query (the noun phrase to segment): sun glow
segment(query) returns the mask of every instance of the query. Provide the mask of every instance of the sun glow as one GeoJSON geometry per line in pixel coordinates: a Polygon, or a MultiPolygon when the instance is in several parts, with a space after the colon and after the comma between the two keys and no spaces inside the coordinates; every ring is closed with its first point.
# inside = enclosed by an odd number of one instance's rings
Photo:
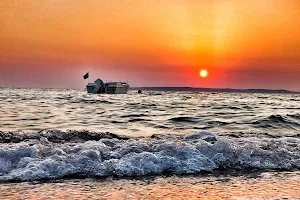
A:
{"type": "Polygon", "coordinates": [[[200,75],[203,79],[204,78],[208,76],[208,71],[206,70],[202,70],[200,71],[200,75]]]}

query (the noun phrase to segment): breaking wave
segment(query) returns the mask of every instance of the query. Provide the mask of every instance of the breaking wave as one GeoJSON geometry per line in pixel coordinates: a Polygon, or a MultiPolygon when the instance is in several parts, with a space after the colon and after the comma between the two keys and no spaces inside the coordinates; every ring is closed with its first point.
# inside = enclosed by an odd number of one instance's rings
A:
{"type": "Polygon", "coordinates": [[[274,138],[270,137],[245,137],[237,138],[225,136],[218,136],[209,132],[199,132],[183,136],[177,135],[154,135],[150,137],[131,137],[107,133],[100,133],[84,131],[73,131],[63,132],[62,131],[43,131],[34,134],[22,133],[1,132],[0,137],[2,141],[0,151],[0,181],[31,181],[43,179],[55,179],[72,176],[97,177],[117,176],[121,177],[128,176],[132,177],[148,175],[173,174],[195,174],[223,169],[249,169],[247,168],[266,170],[293,170],[300,169],[300,140],[298,136],[274,138]]]}
{"type": "Polygon", "coordinates": [[[252,124],[262,128],[287,128],[292,129],[295,127],[299,127],[300,125],[300,124],[295,121],[298,119],[299,115],[295,114],[296,115],[288,115],[284,116],[280,115],[270,115],[269,117],[259,120],[253,122],[252,124]]]}
{"type": "Polygon", "coordinates": [[[299,119],[300,121],[300,114],[287,114],[287,116],[295,119],[299,119]]]}

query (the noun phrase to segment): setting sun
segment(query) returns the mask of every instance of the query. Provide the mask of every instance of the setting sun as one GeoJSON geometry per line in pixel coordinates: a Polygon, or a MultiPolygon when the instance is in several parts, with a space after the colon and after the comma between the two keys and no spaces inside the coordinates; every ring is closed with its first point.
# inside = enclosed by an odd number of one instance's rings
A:
{"type": "Polygon", "coordinates": [[[208,74],[207,70],[201,70],[200,72],[200,76],[203,78],[207,77],[208,75],[208,74]]]}

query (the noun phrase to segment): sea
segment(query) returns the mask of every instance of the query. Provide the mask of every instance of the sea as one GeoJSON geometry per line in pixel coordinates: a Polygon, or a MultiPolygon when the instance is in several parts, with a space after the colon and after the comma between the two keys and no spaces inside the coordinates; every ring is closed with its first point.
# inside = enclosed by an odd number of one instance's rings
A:
{"type": "MultiPolygon", "coordinates": [[[[49,187],[53,193],[44,197],[56,199],[56,186],[63,184],[74,195],[79,191],[84,195],[84,191],[93,190],[102,184],[101,188],[120,185],[120,181],[131,181],[123,184],[135,185],[142,180],[170,184],[176,176],[176,183],[192,179],[193,185],[202,183],[208,175],[214,184],[222,176],[221,184],[244,177],[249,182],[249,174],[270,174],[290,173],[288,177],[300,177],[300,94],[234,93],[216,92],[162,91],[142,91],[141,95],[135,90],[130,90],[128,94],[88,94],[84,91],[69,89],[46,89],[0,88],[0,187],[0,199],[26,199],[26,194],[36,190],[32,195],[46,194],[49,187]],[[88,189],[78,190],[78,183],[85,187],[89,185],[88,189]]],[[[75,199],[68,196],[61,196],[57,199],[75,199]]],[[[124,196],[113,197],[115,199],[129,197],[125,191],[124,196]]],[[[109,200],[109,196],[102,194],[101,198],[109,200]]],[[[77,199],[84,199],[88,197],[79,195],[77,199]]],[[[93,199],[101,199],[98,195],[93,199]]],[[[129,188],[123,186],[123,191],[129,188]]]]}

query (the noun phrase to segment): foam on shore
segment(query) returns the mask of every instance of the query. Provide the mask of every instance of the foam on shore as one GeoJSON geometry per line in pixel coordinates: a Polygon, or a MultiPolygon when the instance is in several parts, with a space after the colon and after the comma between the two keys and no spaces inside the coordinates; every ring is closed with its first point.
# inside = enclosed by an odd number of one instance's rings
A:
{"type": "MultiPolygon", "coordinates": [[[[267,170],[287,170],[300,169],[300,139],[297,137],[283,137],[279,138],[259,137],[250,137],[234,138],[226,136],[218,136],[209,132],[199,132],[184,136],[168,135],[155,135],[151,137],[128,137],[106,134],[102,134],[102,136],[96,136],[87,140],[73,140],[64,138],[53,140],[54,132],[43,131],[39,137],[23,139],[16,143],[0,143],[0,181],[30,181],[44,179],[56,179],[71,176],[98,177],[116,176],[120,177],[127,176],[134,177],[148,175],[158,175],[166,173],[171,174],[194,174],[222,169],[244,169],[249,168],[267,170]]],[[[78,138],[80,134],[73,134],[78,138]]],[[[60,133],[55,136],[59,137],[60,133]]]]}

